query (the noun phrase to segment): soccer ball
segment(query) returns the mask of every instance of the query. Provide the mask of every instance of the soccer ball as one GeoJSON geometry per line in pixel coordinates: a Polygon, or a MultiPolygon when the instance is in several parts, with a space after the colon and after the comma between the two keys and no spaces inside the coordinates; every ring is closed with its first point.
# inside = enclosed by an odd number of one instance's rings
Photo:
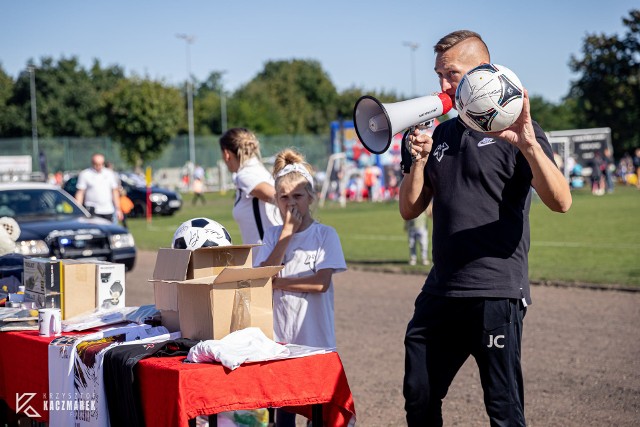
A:
{"type": "Polygon", "coordinates": [[[458,113],[465,124],[472,129],[482,132],[492,132],[504,130],[510,126],[518,119],[523,107],[524,89],[519,79],[511,70],[504,66],[495,64],[483,64],[467,72],[458,85],[455,96],[455,103],[458,113]]]}
{"type": "Polygon", "coordinates": [[[206,218],[193,218],[181,224],[174,233],[172,244],[173,249],[195,249],[204,247],[221,246],[228,246],[232,244],[230,235],[224,227],[216,221],[206,218]]]}

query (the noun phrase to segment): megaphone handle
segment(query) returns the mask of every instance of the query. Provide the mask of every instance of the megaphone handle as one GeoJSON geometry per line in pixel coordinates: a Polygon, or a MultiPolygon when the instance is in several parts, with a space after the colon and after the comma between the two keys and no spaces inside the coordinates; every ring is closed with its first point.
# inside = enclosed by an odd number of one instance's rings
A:
{"type": "Polygon", "coordinates": [[[410,127],[403,135],[401,146],[401,168],[404,173],[409,174],[411,166],[414,160],[411,155],[408,139],[409,134],[413,131],[410,127]]]}

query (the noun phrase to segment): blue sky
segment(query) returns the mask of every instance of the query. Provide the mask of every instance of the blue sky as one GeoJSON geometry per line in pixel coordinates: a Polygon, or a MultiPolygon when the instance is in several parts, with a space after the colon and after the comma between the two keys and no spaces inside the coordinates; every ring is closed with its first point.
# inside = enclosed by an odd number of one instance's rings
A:
{"type": "Polygon", "coordinates": [[[579,1],[544,0],[532,1],[461,1],[455,2],[409,1],[274,1],[106,0],[0,0],[0,66],[15,78],[30,58],[38,62],[42,56],[76,56],[87,68],[96,57],[104,65],[121,65],[128,75],[137,74],[177,84],[187,77],[186,42],[176,37],[178,33],[193,35],[196,39],[190,48],[191,72],[202,81],[213,71],[225,71],[224,83],[227,90],[234,90],[251,80],[268,60],[311,59],[319,61],[339,91],[356,85],[367,90],[391,90],[408,98],[412,97],[412,52],[403,41],[420,44],[415,51],[416,95],[429,94],[439,89],[433,70],[433,45],[443,35],[457,29],[470,29],[480,33],[490,47],[493,62],[505,65],[515,71],[531,94],[543,96],[547,101],[558,102],[568,91],[573,76],[567,66],[571,54],[580,55],[583,40],[588,33],[623,34],[622,18],[633,8],[640,8],[637,0],[579,1]]]}

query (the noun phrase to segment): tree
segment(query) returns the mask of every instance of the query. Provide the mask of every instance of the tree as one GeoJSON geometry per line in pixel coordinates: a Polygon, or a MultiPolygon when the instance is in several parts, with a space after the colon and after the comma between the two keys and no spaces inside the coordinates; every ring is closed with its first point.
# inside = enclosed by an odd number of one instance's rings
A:
{"type": "MultiPolygon", "coordinates": [[[[88,72],[81,67],[76,57],[62,58],[56,62],[51,57],[43,57],[39,65],[35,66],[35,82],[38,117],[38,134],[45,137],[62,136],[95,136],[96,132],[92,124],[91,118],[100,107],[100,99],[92,83],[88,72]]],[[[26,117],[30,118],[30,72],[26,70],[20,74],[17,82],[14,100],[26,117]]]]}
{"type": "Polygon", "coordinates": [[[208,78],[198,86],[195,92],[194,107],[194,119],[196,127],[195,132],[198,135],[222,134],[221,111],[221,94],[223,91],[222,78],[223,72],[215,71],[210,74],[208,78]]]}
{"type": "Polygon", "coordinates": [[[572,55],[570,63],[571,70],[581,74],[580,78],[572,83],[569,97],[574,99],[580,112],[580,126],[585,127],[611,127],[615,156],[621,156],[624,151],[640,146],[640,134],[638,130],[638,117],[640,117],[640,10],[630,10],[629,18],[623,18],[623,23],[628,29],[624,37],[590,34],[584,39],[581,58],[572,55]]]}
{"type": "MultiPolygon", "coordinates": [[[[118,83],[125,78],[124,71],[122,67],[116,65],[110,66],[105,68],[101,67],[100,61],[95,59],[90,70],[90,80],[101,102],[105,93],[115,88],[118,83]]],[[[106,117],[104,113],[104,108],[98,108],[91,113],[89,117],[96,134],[103,135],[107,135],[106,122],[106,117]]]]}
{"type": "Polygon", "coordinates": [[[530,96],[531,117],[538,122],[545,131],[549,131],[571,129],[578,127],[578,123],[574,109],[572,100],[568,99],[561,103],[556,105],[548,102],[539,96],[530,96]]]}
{"type": "Polygon", "coordinates": [[[114,89],[106,94],[104,99],[105,111],[110,136],[121,143],[121,154],[124,160],[132,166],[139,170],[145,161],[153,160],[159,156],[172,137],[176,135],[180,125],[185,119],[183,100],[178,89],[166,86],[158,82],[133,78],[126,80],[121,80],[114,89]]]}
{"type": "Polygon", "coordinates": [[[15,134],[19,134],[22,132],[16,132],[15,129],[29,129],[28,123],[24,122],[24,117],[22,117],[18,108],[14,105],[12,103],[14,88],[14,81],[4,70],[0,65],[0,111],[3,111],[0,115],[0,136],[18,136],[15,134]]]}
{"type": "Polygon", "coordinates": [[[401,101],[394,92],[374,92],[365,91],[363,88],[352,87],[345,90],[338,95],[337,102],[337,115],[344,120],[351,120],[353,117],[353,111],[355,104],[359,98],[365,95],[369,95],[374,97],[384,103],[395,102],[401,101]]]}
{"type": "Polygon", "coordinates": [[[96,59],[90,71],[83,68],[76,57],[62,58],[57,61],[50,57],[42,57],[38,66],[31,60],[20,74],[15,82],[7,81],[7,75],[0,71],[0,107],[4,101],[6,108],[0,121],[0,135],[6,137],[31,136],[31,75],[30,68],[34,67],[38,126],[38,134],[45,137],[62,136],[73,136],[90,137],[104,134],[104,126],[105,120],[101,106],[102,93],[112,88],[124,75],[122,68],[117,66],[102,68],[96,59]]]}
{"type": "Polygon", "coordinates": [[[327,131],[330,122],[336,118],[337,92],[333,84],[318,62],[311,60],[291,60],[289,61],[271,61],[266,63],[264,69],[251,81],[236,92],[233,97],[233,106],[230,110],[230,121],[236,125],[249,127],[259,133],[270,134],[296,134],[323,133],[327,131]]]}

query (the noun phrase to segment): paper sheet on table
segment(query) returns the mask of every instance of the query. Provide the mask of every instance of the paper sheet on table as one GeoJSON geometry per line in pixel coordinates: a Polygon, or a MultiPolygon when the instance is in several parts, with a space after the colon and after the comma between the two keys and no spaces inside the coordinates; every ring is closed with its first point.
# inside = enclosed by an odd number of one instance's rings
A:
{"type": "Polygon", "coordinates": [[[73,318],[62,321],[62,330],[65,332],[76,331],[80,331],[123,322],[132,322],[141,324],[148,320],[159,319],[160,312],[156,309],[154,305],[146,305],[138,307],[128,307],[106,310],[99,309],[94,312],[77,316],[73,318]]]}

